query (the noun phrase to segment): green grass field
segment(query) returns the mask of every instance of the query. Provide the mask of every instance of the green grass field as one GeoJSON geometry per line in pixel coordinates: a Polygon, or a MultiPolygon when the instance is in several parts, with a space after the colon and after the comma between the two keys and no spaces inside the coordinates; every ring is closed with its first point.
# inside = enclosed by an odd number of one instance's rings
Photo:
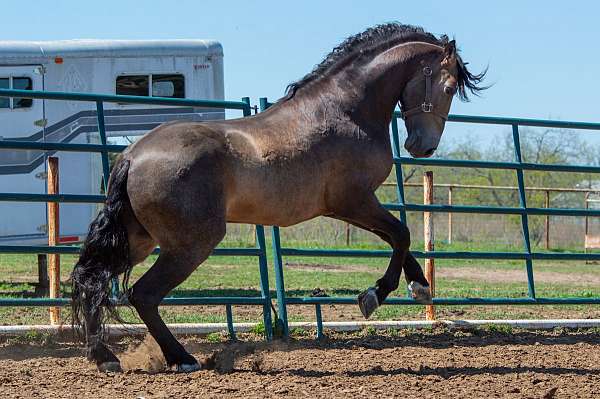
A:
{"type": "MultiPolygon", "coordinates": [[[[291,296],[308,296],[318,287],[331,296],[355,296],[375,282],[384,273],[388,260],[380,258],[311,258],[286,257],[285,262],[285,277],[287,294],[291,296]]],[[[436,297],[523,297],[528,294],[524,261],[453,260],[436,260],[436,297]]],[[[220,257],[214,256],[198,268],[191,277],[173,292],[173,296],[258,296],[260,291],[257,259],[253,257],[220,257]]],[[[534,262],[537,297],[587,297],[600,296],[600,265],[574,262],[534,262]]],[[[438,317],[450,319],[471,318],[491,319],[496,318],[546,318],[553,317],[576,318],[600,317],[600,306],[466,306],[438,307],[438,317]]],[[[33,284],[37,278],[37,257],[33,255],[0,254],[0,295],[7,297],[30,297],[35,296],[33,284]]],[[[186,306],[182,307],[163,307],[161,311],[168,322],[225,322],[224,306],[186,306]]],[[[0,308],[0,321],[3,325],[14,324],[46,324],[48,320],[48,308],[0,308]]],[[[374,314],[373,319],[423,319],[423,306],[383,306],[374,314]]],[[[325,320],[361,319],[356,306],[323,306],[325,320]]],[[[519,251],[519,248],[469,244],[437,245],[436,250],[503,251],[519,251]]],[[[235,321],[260,321],[259,307],[235,306],[234,311],[235,321]]],[[[62,256],[61,261],[62,292],[65,297],[69,295],[68,277],[75,260],[74,256],[62,256]]],[[[309,306],[291,306],[289,312],[291,321],[314,320],[314,309],[309,306]]],[[[133,281],[145,272],[152,263],[155,257],[150,257],[142,264],[135,267],[132,276],[133,281]]],[[[285,247],[324,247],[323,243],[298,243],[286,241],[285,247]]],[[[269,248],[270,288],[274,292],[273,263],[269,248]]],[[[386,249],[385,245],[353,245],[352,248],[386,249]]],[[[226,242],[222,247],[248,246],[238,242],[226,242]]],[[[129,310],[124,310],[127,320],[139,321],[129,310]]],[[[405,285],[401,284],[400,289],[393,295],[405,295],[405,285]]],[[[62,318],[69,321],[69,312],[65,307],[62,318]]],[[[423,248],[418,242],[412,248],[423,248]]]]}

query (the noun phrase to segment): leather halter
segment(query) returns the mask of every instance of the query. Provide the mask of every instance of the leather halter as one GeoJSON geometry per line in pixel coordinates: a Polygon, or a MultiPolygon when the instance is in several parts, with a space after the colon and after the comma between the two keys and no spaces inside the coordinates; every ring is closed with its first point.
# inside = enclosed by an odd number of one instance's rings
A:
{"type": "Polygon", "coordinates": [[[401,103],[399,103],[400,106],[402,119],[406,120],[408,118],[417,114],[422,113],[431,113],[441,118],[445,121],[448,119],[447,115],[444,115],[436,111],[431,101],[431,90],[432,70],[429,66],[425,66],[422,70],[422,72],[425,78],[425,98],[422,104],[414,107],[405,111],[404,111],[401,103]]]}

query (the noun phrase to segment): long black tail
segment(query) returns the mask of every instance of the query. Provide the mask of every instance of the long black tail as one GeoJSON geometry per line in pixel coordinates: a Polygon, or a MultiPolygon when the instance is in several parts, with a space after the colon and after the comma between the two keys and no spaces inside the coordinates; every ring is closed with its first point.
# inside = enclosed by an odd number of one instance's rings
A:
{"type": "Polygon", "coordinates": [[[129,246],[126,228],[122,220],[123,213],[131,209],[126,187],[129,167],[129,161],[121,159],[115,166],[109,181],[105,206],[90,225],[88,234],[81,251],[79,260],[75,266],[71,276],[72,284],[72,319],[74,327],[83,325],[86,314],[93,319],[93,324],[97,323],[101,327],[108,318],[113,317],[121,321],[110,298],[111,294],[110,283],[112,279],[124,273],[123,285],[126,289],[132,266],[129,257],[129,246]]]}

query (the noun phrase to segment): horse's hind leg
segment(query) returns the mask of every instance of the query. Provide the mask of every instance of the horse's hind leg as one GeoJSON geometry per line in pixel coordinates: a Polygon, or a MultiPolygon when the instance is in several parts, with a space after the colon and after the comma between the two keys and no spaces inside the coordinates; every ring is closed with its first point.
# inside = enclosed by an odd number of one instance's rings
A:
{"type": "MultiPolygon", "coordinates": [[[[119,360],[110,350],[103,341],[102,320],[102,316],[103,308],[94,305],[92,296],[88,296],[84,288],[80,300],[85,322],[84,323],[86,338],[86,351],[88,360],[95,362],[101,371],[120,371],[121,369],[119,360]]],[[[138,222],[128,214],[125,214],[124,219],[128,235],[129,259],[132,267],[145,259],[152,251],[156,244],[144,229],[140,226],[138,222]]]]}
{"type": "Polygon", "coordinates": [[[153,266],[133,285],[129,298],[130,302],[136,309],[140,317],[147,326],[149,331],[160,347],[165,357],[168,367],[175,367],[176,371],[182,371],[186,372],[198,370],[200,367],[194,357],[189,354],[171,333],[159,314],[158,307],[163,298],[173,289],[181,283],[209,256],[213,249],[224,236],[225,228],[225,221],[219,224],[211,226],[211,239],[204,242],[194,242],[193,245],[179,246],[177,248],[161,247],[161,253],[153,266]]]}

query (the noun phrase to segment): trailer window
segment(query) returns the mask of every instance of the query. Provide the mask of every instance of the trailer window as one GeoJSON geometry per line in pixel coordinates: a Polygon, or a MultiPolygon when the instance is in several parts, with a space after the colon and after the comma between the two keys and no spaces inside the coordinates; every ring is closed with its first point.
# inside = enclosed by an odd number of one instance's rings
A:
{"type": "Polygon", "coordinates": [[[180,74],[152,74],[148,75],[126,75],[118,76],[116,80],[116,95],[146,96],[180,98],[185,98],[185,85],[184,76],[180,74]]]}
{"type": "Polygon", "coordinates": [[[152,97],[158,97],[185,98],[185,89],[184,76],[179,74],[157,74],[152,76],[152,97]]]}
{"type": "MultiPolygon", "coordinates": [[[[13,89],[24,90],[32,90],[32,79],[27,77],[13,77],[13,89]]],[[[13,108],[28,108],[32,106],[33,99],[19,98],[13,98],[13,108]]]]}
{"type": "MultiPolygon", "coordinates": [[[[8,77],[6,78],[0,78],[0,89],[6,89],[32,90],[32,79],[27,77],[8,77]]],[[[13,109],[20,108],[28,108],[32,107],[33,101],[32,99],[18,98],[12,98],[12,107],[11,106],[11,99],[5,97],[0,99],[0,108],[13,108],[13,109]]]]}
{"type": "Polygon", "coordinates": [[[117,77],[116,82],[116,94],[119,95],[146,96],[149,96],[149,75],[126,75],[117,77]]]}
{"type": "MultiPolygon", "coordinates": [[[[0,78],[0,89],[9,89],[10,87],[10,83],[9,78],[0,78]]],[[[9,108],[10,106],[10,99],[6,97],[1,97],[0,100],[0,108],[9,108]]]]}

